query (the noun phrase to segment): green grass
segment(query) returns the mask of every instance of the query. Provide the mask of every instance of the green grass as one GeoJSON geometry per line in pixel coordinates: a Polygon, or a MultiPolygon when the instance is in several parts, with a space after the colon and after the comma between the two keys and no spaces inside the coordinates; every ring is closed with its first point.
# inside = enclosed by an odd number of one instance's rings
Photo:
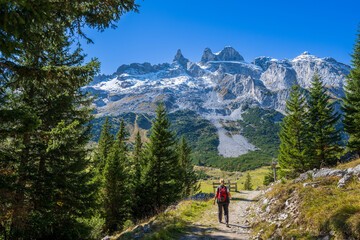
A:
{"type": "MultiPolygon", "coordinates": [[[[337,188],[338,177],[328,177],[330,178],[315,179],[319,187],[304,187],[302,183],[294,184],[289,181],[284,184],[278,184],[273,187],[272,190],[265,195],[268,198],[273,198],[278,199],[272,205],[270,214],[276,213],[285,208],[285,201],[291,197],[297,204],[300,210],[296,216],[286,219],[282,225],[288,227],[277,229],[274,225],[259,219],[254,225],[254,235],[261,230],[263,239],[271,238],[276,229],[281,238],[286,239],[316,239],[313,237],[323,234],[333,233],[335,239],[360,239],[360,183],[354,180],[343,189],[337,188]],[[293,222],[296,218],[296,223],[293,222]]],[[[261,209],[265,209],[268,205],[264,205],[261,209]]],[[[359,159],[354,163],[359,165],[359,159]]],[[[354,165],[347,162],[347,165],[354,165]]],[[[339,169],[345,165],[340,165],[339,169]]]]}
{"type": "Polygon", "coordinates": [[[342,170],[355,167],[360,164],[360,159],[357,159],[346,163],[340,164],[335,168],[339,169],[343,169],[342,170]]]}
{"type": "MultiPolygon", "coordinates": [[[[144,235],[141,239],[151,240],[162,239],[175,239],[181,235],[189,231],[189,227],[191,223],[196,222],[202,218],[205,211],[212,208],[212,201],[194,201],[190,200],[181,202],[177,209],[168,211],[160,214],[151,220],[153,223],[151,228],[151,232],[144,235]]],[[[111,239],[117,239],[121,240],[126,239],[133,239],[135,233],[126,233],[124,232],[112,237],[111,239]]]]}
{"type": "MultiPolygon", "coordinates": [[[[195,165],[216,167],[223,170],[238,171],[243,171],[252,170],[269,164],[272,158],[277,157],[277,150],[279,143],[277,134],[279,127],[277,121],[283,116],[273,110],[254,108],[247,108],[242,121],[229,121],[223,122],[223,125],[229,135],[241,133],[253,144],[261,150],[252,151],[238,157],[230,158],[219,156],[217,148],[219,144],[219,140],[216,127],[208,120],[204,119],[193,111],[186,110],[178,111],[168,114],[171,125],[170,129],[175,132],[178,140],[183,134],[192,148],[192,158],[195,165]]],[[[119,128],[120,121],[123,119],[130,134],[130,145],[132,146],[137,131],[139,130],[143,140],[147,142],[152,122],[152,116],[145,114],[130,113],[124,113],[118,116],[109,116],[109,122],[112,127],[110,131],[115,135],[119,128]]],[[[92,123],[93,127],[92,132],[93,136],[92,141],[97,142],[100,136],[102,125],[105,121],[105,117],[93,119],[92,123]]]]}
{"type": "Polygon", "coordinates": [[[221,178],[225,180],[226,182],[230,180],[232,182],[238,182],[238,190],[244,190],[244,184],[246,175],[248,171],[252,179],[253,189],[254,189],[263,185],[264,176],[269,172],[268,167],[262,167],[254,170],[250,170],[245,172],[239,172],[223,171],[219,169],[208,167],[195,166],[195,170],[201,170],[211,177],[207,180],[201,180],[199,181],[201,185],[200,191],[207,193],[213,193],[214,191],[212,182],[218,183],[221,178]]]}

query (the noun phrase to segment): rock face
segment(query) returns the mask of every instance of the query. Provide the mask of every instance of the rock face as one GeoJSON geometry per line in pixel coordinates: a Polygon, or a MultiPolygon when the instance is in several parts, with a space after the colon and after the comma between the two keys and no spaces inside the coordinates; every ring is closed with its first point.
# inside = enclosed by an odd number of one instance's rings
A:
{"type": "MultiPolygon", "coordinates": [[[[321,178],[336,177],[339,179],[337,186],[339,188],[343,188],[352,181],[356,180],[360,183],[360,178],[356,179],[360,174],[360,164],[355,167],[343,170],[324,168],[311,170],[302,174],[289,185],[282,185],[280,181],[273,183],[266,189],[262,190],[262,194],[253,206],[250,220],[256,227],[260,223],[266,223],[275,226],[271,230],[272,235],[266,237],[262,236],[264,232],[262,228],[253,239],[291,239],[284,236],[283,232],[292,229],[308,231],[303,224],[304,214],[307,214],[308,209],[307,205],[309,201],[313,201],[317,204],[322,201],[316,200],[316,196],[312,195],[304,204],[304,200],[308,191],[302,191],[300,187],[292,184],[301,183],[302,187],[307,188],[312,188],[327,189],[326,195],[331,196],[331,201],[333,201],[335,195],[338,199],[343,200],[343,195],[331,191],[330,185],[320,184],[321,178]]],[[[313,236],[313,239],[360,239],[358,238],[348,238],[345,236],[339,237],[340,234],[325,228],[321,235],[313,236]]],[[[348,185],[346,190],[357,190],[348,185]]],[[[339,223],[348,219],[341,219],[337,217],[339,223]]],[[[344,200],[344,206],[349,203],[344,200]]],[[[330,210],[328,214],[334,214],[330,210]]],[[[340,213],[336,211],[336,216],[340,213]]],[[[315,208],[312,204],[311,208],[315,208]]]]}
{"type": "MultiPolygon", "coordinates": [[[[343,88],[350,67],[331,58],[319,58],[306,52],[293,59],[278,60],[270,57],[258,57],[251,63],[245,62],[243,57],[232,47],[225,47],[221,52],[213,53],[209,48],[205,49],[200,62],[192,62],[185,58],[179,49],[172,62],[154,65],[147,63],[135,63],[120,66],[112,75],[103,75],[96,77],[91,84],[83,88],[83,90],[97,94],[98,98],[95,102],[97,116],[108,115],[118,115],[123,112],[154,113],[155,103],[162,99],[169,111],[184,110],[191,110],[196,112],[206,119],[216,122],[220,120],[240,120],[245,106],[268,108],[284,113],[285,101],[289,95],[289,88],[295,83],[299,83],[303,89],[309,89],[315,70],[318,71],[328,89],[328,93],[335,99],[339,99],[344,95],[343,88]]],[[[253,150],[255,146],[247,145],[245,151],[240,151],[245,153],[249,150],[253,150]]],[[[231,146],[240,148],[245,145],[231,146]]]]}
{"type": "Polygon", "coordinates": [[[180,48],[177,52],[177,53],[174,58],[173,62],[178,62],[180,65],[185,66],[186,66],[189,61],[188,59],[184,58],[184,56],[182,54],[180,48]]]}
{"type": "Polygon", "coordinates": [[[213,54],[210,48],[206,48],[201,59],[201,63],[204,64],[207,62],[212,61],[244,61],[244,58],[233,48],[229,46],[227,46],[221,51],[217,53],[213,54]]]}
{"type": "Polygon", "coordinates": [[[314,174],[313,173],[313,177],[314,179],[318,178],[331,177],[331,176],[338,177],[343,177],[346,173],[346,171],[344,170],[336,169],[322,168],[314,174]]]}
{"type": "MultiPolygon", "coordinates": [[[[347,183],[351,182],[355,177],[355,179],[357,178],[360,182],[360,165],[357,165],[356,167],[343,170],[339,169],[321,168],[320,170],[314,169],[302,174],[296,179],[295,179],[291,182],[296,183],[297,183],[308,180],[309,179],[315,179],[329,177],[339,177],[340,179],[337,184],[338,188],[342,188],[346,186],[347,183]]],[[[314,183],[304,183],[303,186],[309,186],[316,187],[316,183],[312,182],[314,183]]]]}
{"type": "Polygon", "coordinates": [[[94,79],[93,83],[83,89],[90,92],[99,94],[96,103],[97,110],[99,115],[116,115],[122,112],[145,112],[152,113],[155,102],[161,99],[165,101],[170,111],[181,109],[193,110],[206,117],[213,118],[234,117],[238,119],[241,114],[243,104],[255,105],[266,108],[271,108],[283,113],[286,99],[289,95],[289,89],[294,83],[298,83],[304,88],[309,88],[315,71],[318,71],[328,89],[329,94],[335,98],[342,97],[345,80],[345,76],[349,73],[350,67],[331,58],[319,58],[306,52],[293,59],[278,60],[270,57],[258,57],[251,63],[245,62],[243,57],[232,47],[226,47],[221,51],[215,54],[207,47],[199,63],[191,62],[182,55],[181,50],[178,50],[172,62],[155,65],[148,63],[136,63],[120,66],[114,74],[108,76],[102,75],[94,79]]]}

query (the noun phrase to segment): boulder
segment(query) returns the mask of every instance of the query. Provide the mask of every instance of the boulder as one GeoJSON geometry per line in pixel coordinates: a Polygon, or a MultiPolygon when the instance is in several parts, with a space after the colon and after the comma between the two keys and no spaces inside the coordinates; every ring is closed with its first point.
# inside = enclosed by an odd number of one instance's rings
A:
{"type": "Polygon", "coordinates": [[[353,180],[353,176],[349,174],[345,174],[347,175],[344,175],[344,177],[340,179],[337,185],[338,188],[342,188],[346,186],[346,184],[352,181],[353,180]]]}
{"type": "Polygon", "coordinates": [[[356,166],[357,167],[347,169],[347,173],[354,176],[360,176],[360,164],[356,166]]]}
{"type": "Polygon", "coordinates": [[[318,187],[318,182],[315,182],[311,183],[303,183],[303,187],[307,187],[310,186],[315,188],[318,187]]]}
{"type": "Polygon", "coordinates": [[[305,181],[310,178],[312,178],[312,177],[316,171],[317,170],[310,170],[306,172],[301,174],[300,175],[298,178],[293,180],[293,183],[297,183],[300,182],[305,181]]]}
{"type": "Polygon", "coordinates": [[[335,169],[323,168],[313,175],[313,177],[314,179],[319,178],[329,177],[333,176],[338,177],[343,177],[346,173],[346,171],[345,170],[335,169]]]}

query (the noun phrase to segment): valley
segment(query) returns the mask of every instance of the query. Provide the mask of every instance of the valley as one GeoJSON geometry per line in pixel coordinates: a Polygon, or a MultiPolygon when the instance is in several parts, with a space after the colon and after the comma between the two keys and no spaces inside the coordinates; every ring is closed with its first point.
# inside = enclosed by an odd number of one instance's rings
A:
{"type": "Polygon", "coordinates": [[[106,116],[110,117],[113,134],[117,131],[120,119],[124,119],[130,132],[130,139],[132,143],[138,129],[142,137],[146,141],[154,114],[156,102],[162,101],[169,112],[169,118],[172,123],[171,129],[176,131],[178,139],[182,134],[188,139],[193,151],[193,163],[197,165],[204,165],[220,168],[224,170],[243,171],[260,167],[269,164],[272,158],[277,158],[277,150],[280,142],[277,135],[280,128],[279,124],[283,117],[286,99],[289,95],[290,87],[297,82],[306,92],[310,88],[312,76],[317,71],[326,85],[327,93],[335,103],[336,110],[341,111],[340,106],[346,75],[350,72],[350,67],[337,61],[330,57],[320,58],[306,52],[292,59],[286,59],[280,60],[269,57],[259,57],[248,63],[233,47],[226,47],[217,53],[213,53],[209,48],[205,49],[200,62],[192,62],[185,58],[179,49],[172,62],[154,65],[147,63],[134,63],[127,65],[121,65],[112,75],[98,75],[90,85],[83,87],[83,90],[98,96],[94,104],[96,117],[93,121],[94,127],[92,140],[96,142],[100,135],[100,127],[106,116]]]}
{"type": "MultiPolygon", "coordinates": [[[[269,164],[272,158],[276,158],[279,141],[277,134],[279,130],[278,122],[282,119],[282,114],[275,111],[257,108],[248,108],[244,110],[243,119],[235,121],[225,120],[217,123],[216,125],[221,127],[222,135],[218,133],[218,128],[210,121],[202,117],[193,111],[187,110],[176,111],[168,114],[171,125],[170,130],[175,131],[178,140],[183,134],[188,141],[192,149],[193,164],[201,166],[210,166],[232,171],[244,171],[254,169],[269,164]],[[237,138],[235,137],[240,136],[253,146],[253,150],[236,157],[227,157],[221,156],[222,152],[227,149],[232,149],[238,147],[233,144],[227,144],[228,139],[237,138]]],[[[111,127],[110,132],[115,135],[119,128],[120,120],[124,121],[130,134],[129,140],[132,144],[138,129],[144,141],[147,141],[151,127],[153,116],[146,113],[124,113],[118,116],[108,116],[111,127]]],[[[100,136],[101,127],[105,120],[105,117],[99,117],[92,121],[93,127],[93,136],[92,141],[97,142],[100,136]]]]}

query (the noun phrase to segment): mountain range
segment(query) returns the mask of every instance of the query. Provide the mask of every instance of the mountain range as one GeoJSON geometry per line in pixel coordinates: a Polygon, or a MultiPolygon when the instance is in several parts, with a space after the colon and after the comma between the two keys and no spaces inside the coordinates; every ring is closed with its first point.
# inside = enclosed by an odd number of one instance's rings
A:
{"type": "MultiPolygon", "coordinates": [[[[286,100],[289,95],[289,89],[294,83],[298,83],[305,91],[310,88],[313,75],[317,70],[328,90],[328,94],[338,103],[344,95],[343,88],[351,67],[330,57],[320,58],[305,52],[295,58],[279,60],[269,57],[259,57],[248,63],[233,47],[226,47],[219,52],[213,53],[210,48],[205,49],[199,62],[191,62],[178,50],[172,62],[153,65],[149,63],[134,63],[127,65],[121,65],[112,75],[98,75],[89,86],[83,87],[86,91],[97,94],[95,103],[97,117],[116,116],[128,112],[152,115],[157,101],[161,101],[165,104],[169,112],[182,111],[192,111],[200,117],[209,121],[216,127],[219,141],[217,148],[219,154],[224,157],[237,157],[260,148],[243,135],[244,126],[235,123],[243,122],[243,114],[247,112],[249,108],[255,108],[271,110],[284,114],[286,100]],[[236,127],[234,131],[229,131],[229,124],[236,127]]],[[[271,118],[276,122],[282,118],[271,118]]]]}

